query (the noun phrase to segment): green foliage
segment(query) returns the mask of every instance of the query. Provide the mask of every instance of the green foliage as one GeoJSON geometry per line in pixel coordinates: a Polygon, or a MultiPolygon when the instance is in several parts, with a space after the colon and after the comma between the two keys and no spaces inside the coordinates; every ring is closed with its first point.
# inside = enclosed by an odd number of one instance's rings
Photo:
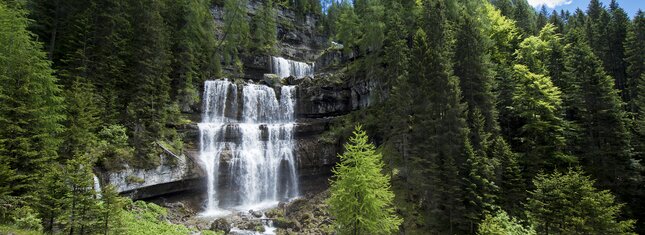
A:
{"type": "Polygon", "coordinates": [[[105,234],[120,234],[124,233],[123,224],[124,222],[122,218],[124,213],[128,213],[123,210],[123,209],[127,202],[125,198],[120,197],[115,187],[111,184],[102,188],[100,200],[99,205],[100,226],[100,230],[105,234]]]}
{"type": "Polygon", "coordinates": [[[645,107],[645,100],[642,94],[643,88],[645,88],[645,81],[643,81],[642,76],[645,72],[645,13],[640,10],[634,18],[632,23],[628,30],[625,43],[625,58],[627,65],[628,86],[630,97],[630,111],[637,113],[642,110],[641,107],[645,107]]]}
{"type": "Polygon", "coordinates": [[[163,208],[154,204],[142,201],[130,202],[132,201],[126,203],[127,210],[123,212],[121,220],[123,226],[122,230],[124,234],[160,235],[191,234],[195,232],[181,225],[170,224],[166,219],[167,211],[163,208]]]}
{"type": "Polygon", "coordinates": [[[487,214],[484,219],[480,224],[478,228],[477,234],[482,235],[534,235],[537,233],[531,227],[527,228],[523,226],[521,221],[516,220],[516,219],[509,216],[504,210],[496,212],[494,215],[487,214]]]}
{"type": "Polygon", "coordinates": [[[495,184],[499,187],[497,205],[501,207],[504,211],[508,211],[509,215],[516,216],[522,215],[524,211],[522,207],[525,197],[526,199],[525,182],[523,179],[519,161],[520,161],[518,154],[512,152],[510,147],[502,137],[497,137],[491,145],[491,156],[498,161],[498,165],[495,170],[497,175],[495,184]]]}
{"type": "MultiPolygon", "coordinates": [[[[578,40],[566,47],[566,56],[565,62],[567,79],[573,84],[572,89],[567,91],[570,95],[567,107],[575,107],[570,118],[576,125],[579,134],[576,153],[587,170],[598,179],[598,183],[604,187],[611,187],[617,191],[630,173],[628,169],[630,153],[629,140],[629,134],[626,129],[622,104],[617,91],[613,87],[613,81],[603,70],[601,63],[584,41],[578,40]]],[[[575,38],[575,34],[569,36],[575,38]]]]}
{"type": "Polygon", "coordinates": [[[247,0],[226,0],[224,3],[224,33],[225,35],[222,43],[221,50],[225,65],[226,64],[234,64],[240,73],[242,70],[241,62],[239,58],[239,54],[243,53],[244,49],[248,47],[250,36],[249,37],[250,31],[247,16],[247,0]]]}
{"type": "Polygon", "coordinates": [[[340,234],[390,234],[396,232],[401,221],[395,214],[393,203],[394,195],[390,188],[390,177],[381,173],[383,166],[381,154],[376,152],[374,145],[368,143],[368,136],[358,125],[354,132],[354,136],[350,137],[349,142],[345,146],[346,150],[343,155],[339,155],[340,161],[334,170],[335,177],[331,182],[331,196],[327,202],[330,207],[330,212],[335,218],[335,227],[340,234]]]}
{"type": "Polygon", "coordinates": [[[210,1],[206,0],[169,0],[166,7],[169,12],[164,16],[164,20],[170,25],[172,43],[171,50],[173,55],[171,63],[172,71],[170,75],[172,79],[171,83],[172,87],[171,97],[178,104],[181,111],[188,112],[192,110],[193,106],[199,102],[198,88],[203,81],[218,76],[220,72],[218,67],[219,61],[215,59],[218,55],[216,55],[216,47],[217,41],[213,32],[216,30],[210,10],[210,1]]]}
{"type": "Polygon", "coordinates": [[[492,92],[492,87],[494,79],[494,73],[490,64],[486,48],[488,43],[485,38],[483,32],[482,27],[474,17],[480,12],[470,12],[465,9],[462,15],[462,21],[458,27],[456,39],[454,67],[455,75],[460,78],[460,87],[463,93],[463,101],[466,103],[468,112],[467,122],[470,129],[472,130],[470,134],[472,143],[475,149],[483,153],[487,146],[491,134],[497,132],[498,127],[497,118],[497,112],[495,106],[496,98],[492,92]],[[478,119],[482,119],[482,125],[478,126],[478,119]],[[481,128],[481,132],[475,130],[481,128]]]}
{"type": "Polygon", "coordinates": [[[254,32],[253,37],[253,46],[257,51],[261,53],[265,53],[269,54],[275,51],[274,47],[277,43],[277,23],[276,19],[277,17],[276,13],[274,9],[274,5],[272,0],[268,0],[262,4],[262,6],[259,11],[254,17],[252,21],[253,23],[253,28],[254,32]]]}
{"type": "Polygon", "coordinates": [[[170,104],[170,79],[168,75],[171,54],[168,47],[168,32],[164,26],[161,12],[164,6],[164,2],[160,0],[148,0],[144,1],[138,1],[133,6],[133,29],[141,35],[132,41],[133,51],[132,77],[134,78],[133,85],[133,94],[131,102],[126,109],[129,114],[129,126],[132,144],[137,147],[136,152],[138,157],[136,166],[149,166],[152,161],[158,157],[159,150],[153,143],[157,140],[168,137],[168,131],[165,125],[173,108],[170,104]]]}
{"type": "Polygon", "coordinates": [[[527,212],[529,220],[539,233],[558,234],[632,234],[634,220],[622,220],[618,218],[623,205],[614,203],[614,196],[608,191],[599,191],[593,186],[594,181],[580,171],[570,169],[566,174],[556,172],[550,175],[540,174],[534,180],[535,189],[530,192],[530,197],[527,204],[527,212]]]}
{"type": "Polygon", "coordinates": [[[0,85],[0,150],[0,163],[6,164],[8,169],[2,169],[6,175],[8,170],[14,175],[8,179],[11,186],[9,190],[14,195],[21,195],[32,192],[38,180],[40,170],[57,157],[57,151],[61,141],[57,136],[64,130],[61,122],[64,118],[63,111],[63,101],[60,87],[56,84],[57,80],[54,76],[49,62],[39,43],[35,41],[35,35],[27,31],[28,21],[23,11],[7,7],[0,1],[0,85]]]}
{"type": "Polygon", "coordinates": [[[14,211],[13,217],[14,217],[13,225],[17,227],[17,228],[34,231],[41,231],[42,229],[41,220],[37,217],[37,213],[31,208],[27,206],[22,207],[18,208],[14,211]]]}
{"type": "Polygon", "coordinates": [[[110,170],[115,169],[119,169],[124,165],[133,162],[133,156],[134,150],[128,143],[127,129],[120,125],[112,125],[103,128],[98,134],[99,141],[98,142],[98,149],[101,154],[97,162],[104,168],[110,170]]]}
{"type": "Polygon", "coordinates": [[[553,85],[548,77],[530,72],[526,66],[522,65],[515,65],[515,71],[516,87],[513,96],[513,109],[518,122],[519,129],[513,139],[518,152],[523,153],[523,164],[526,168],[524,173],[527,179],[533,178],[540,170],[547,169],[553,169],[560,165],[565,165],[576,160],[564,155],[563,150],[566,143],[564,132],[565,125],[564,120],[560,117],[562,101],[560,97],[561,93],[559,89],[553,85]]]}
{"type": "Polygon", "coordinates": [[[0,225],[0,233],[5,234],[25,235],[40,235],[43,233],[40,231],[26,230],[18,228],[12,225],[6,226],[8,225],[0,225]]]}
{"type": "Polygon", "coordinates": [[[335,37],[339,42],[343,44],[343,49],[345,53],[351,52],[354,47],[358,44],[359,36],[357,32],[359,25],[359,19],[354,10],[351,6],[351,4],[348,0],[344,0],[340,3],[339,10],[339,14],[337,22],[335,27],[337,31],[335,37]]]}

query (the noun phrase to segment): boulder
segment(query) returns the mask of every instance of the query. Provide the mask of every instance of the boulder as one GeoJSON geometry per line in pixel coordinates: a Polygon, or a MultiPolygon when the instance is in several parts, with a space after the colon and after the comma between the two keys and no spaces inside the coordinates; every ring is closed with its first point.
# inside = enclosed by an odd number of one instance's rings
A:
{"type": "Polygon", "coordinates": [[[264,74],[263,77],[263,81],[262,79],[261,84],[264,84],[271,87],[278,87],[282,85],[282,80],[278,75],[274,74],[264,74]]]}
{"type": "Polygon", "coordinates": [[[210,230],[215,231],[222,231],[226,233],[229,233],[231,229],[232,226],[231,225],[225,218],[218,218],[220,219],[216,219],[212,224],[211,223],[210,230]]]}
{"type": "Polygon", "coordinates": [[[250,214],[255,217],[257,218],[261,218],[263,215],[264,214],[260,211],[249,210],[249,214],[250,214]]]}

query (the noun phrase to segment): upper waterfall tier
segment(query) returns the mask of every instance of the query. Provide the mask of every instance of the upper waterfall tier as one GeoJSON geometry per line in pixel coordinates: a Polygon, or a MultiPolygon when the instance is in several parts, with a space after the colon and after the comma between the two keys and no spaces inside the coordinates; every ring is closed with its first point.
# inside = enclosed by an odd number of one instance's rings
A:
{"type": "Polygon", "coordinates": [[[272,72],[282,78],[286,78],[287,77],[292,76],[299,79],[306,77],[314,77],[314,64],[307,64],[307,63],[290,60],[280,57],[271,57],[272,72]]]}

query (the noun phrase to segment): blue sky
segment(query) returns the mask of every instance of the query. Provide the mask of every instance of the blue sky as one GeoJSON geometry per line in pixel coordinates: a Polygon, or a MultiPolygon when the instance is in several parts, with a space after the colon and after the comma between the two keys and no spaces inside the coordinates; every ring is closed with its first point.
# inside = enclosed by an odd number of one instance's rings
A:
{"type": "MultiPolygon", "coordinates": [[[[570,10],[568,11],[573,12],[578,8],[586,11],[588,5],[591,0],[526,0],[539,11],[542,5],[546,5],[549,12],[550,12],[554,9],[558,11],[563,10],[570,10]]],[[[645,0],[617,0],[618,4],[625,10],[630,17],[633,17],[639,9],[645,11],[645,0]]],[[[600,0],[606,8],[612,0],[600,0]]],[[[323,0],[322,3],[330,2],[332,1],[325,1],[323,0]]],[[[342,0],[331,0],[339,2],[342,0]]]]}
{"type": "MultiPolygon", "coordinates": [[[[554,9],[558,11],[563,10],[568,10],[571,12],[575,11],[576,7],[586,11],[588,5],[591,0],[528,0],[529,4],[530,4],[538,9],[543,5],[546,5],[549,12],[554,9]]],[[[633,17],[639,9],[645,11],[645,0],[617,0],[618,4],[625,10],[630,17],[633,17]]],[[[608,7],[611,0],[601,0],[604,6],[608,7]]]]}

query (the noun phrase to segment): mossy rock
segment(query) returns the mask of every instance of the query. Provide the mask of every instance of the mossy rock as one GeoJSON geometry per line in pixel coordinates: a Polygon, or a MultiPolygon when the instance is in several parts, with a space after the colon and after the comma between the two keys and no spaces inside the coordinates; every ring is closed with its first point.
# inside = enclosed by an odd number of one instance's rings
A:
{"type": "Polygon", "coordinates": [[[130,175],[125,178],[127,179],[125,179],[128,184],[141,184],[145,182],[146,181],[142,178],[136,176],[130,175]]]}

